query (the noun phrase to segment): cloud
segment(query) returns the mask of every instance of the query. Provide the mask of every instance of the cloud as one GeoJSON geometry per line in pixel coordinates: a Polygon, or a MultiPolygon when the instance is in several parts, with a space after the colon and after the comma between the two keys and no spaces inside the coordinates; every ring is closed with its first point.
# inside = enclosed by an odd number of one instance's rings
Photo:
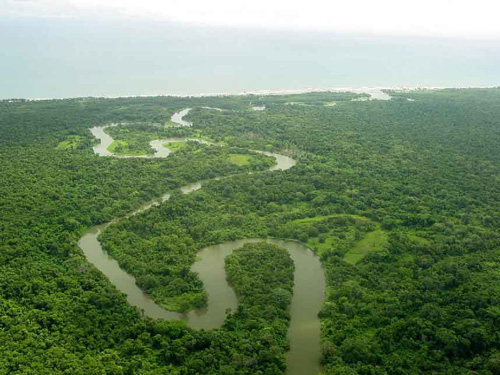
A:
{"type": "Polygon", "coordinates": [[[500,38],[500,23],[496,19],[500,11],[500,0],[477,0],[473,1],[455,0],[418,0],[413,1],[395,0],[312,0],[297,2],[286,0],[254,0],[245,2],[230,0],[55,0],[7,0],[7,5],[2,7],[0,12],[4,14],[17,15],[57,16],[68,15],[77,17],[89,14],[97,14],[101,11],[123,17],[134,17],[188,23],[199,25],[280,29],[325,30],[340,32],[386,35],[414,35],[500,38]]]}

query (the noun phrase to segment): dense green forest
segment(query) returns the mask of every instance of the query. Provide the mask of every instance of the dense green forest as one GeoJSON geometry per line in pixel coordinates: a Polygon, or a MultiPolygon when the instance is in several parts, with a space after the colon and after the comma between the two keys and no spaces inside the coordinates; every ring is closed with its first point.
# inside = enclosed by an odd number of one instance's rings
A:
{"type": "MultiPolygon", "coordinates": [[[[294,264],[286,250],[275,245],[262,242],[254,244],[247,244],[236,250],[226,258],[225,265],[228,281],[233,287],[239,299],[238,310],[228,317],[224,329],[236,332],[244,332],[245,339],[255,340],[264,346],[259,354],[260,358],[255,356],[255,352],[247,353],[247,358],[255,358],[257,364],[274,361],[276,365],[272,367],[268,365],[262,369],[264,373],[280,373],[284,368],[284,352],[288,346],[286,335],[289,319],[288,308],[292,298],[294,264]]],[[[255,368],[253,373],[258,373],[259,369],[255,368]]]]}
{"type": "Polygon", "coordinates": [[[100,236],[104,246],[156,301],[179,310],[204,303],[202,284],[189,269],[199,248],[231,239],[249,237],[295,238],[315,250],[323,263],[327,279],[326,302],[320,314],[323,339],[323,360],[326,374],[499,374],[500,366],[500,89],[452,89],[435,91],[391,92],[392,101],[351,101],[363,95],[324,93],[277,96],[244,96],[189,98],[164,97],[107,99],[85,98],[62,100],[0,102],[0,208],[0,374],[283,374],[288,318],[287,303],[278,303],[291,289],[292,266],[286,253],[269,245],[247,245],[227,259],[228,276],[239,297],[239,307],[220,330],[200,331],[189,329],[184,323],[157,321],[142,317],[96,268],[87,262],[76,242],[88,227],[125,215],[143,203],[190,182],[221,176],[228,178],[207,182],[201,190],[188,195],[174,193],[168,202],[111,226],[100,236]],[[189,143],[165,159],[117,159],[93,155],[90,126],[123,123],[108,130],[132,152],[149,153],[149,140],[175,136],[203,138],[219,144],[212,146],[189,143]],[[240,162],[248,149],[276,150],[293,156],[299,162],[291,170],[246,174],[251,170],[265,170],[270,160],[253,154],[249,162],[240,162]],[[170,115],[186,107],[194,107],[186,118],[195,125],[191,128],[171,128],[170,115]],[[264,111],[251,110],[255,105],[265,105],[264,111]],[[206,110],[204,106],[221,108],[225,111],[206,110]]]}

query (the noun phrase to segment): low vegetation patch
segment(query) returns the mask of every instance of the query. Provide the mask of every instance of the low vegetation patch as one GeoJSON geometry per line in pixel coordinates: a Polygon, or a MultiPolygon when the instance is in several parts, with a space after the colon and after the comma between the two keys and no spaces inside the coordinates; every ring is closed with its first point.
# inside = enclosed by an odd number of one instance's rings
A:
{"type": "Polygon", "coordinates": [[[250,164],[252,157],[252,155],[246,154],[229,154],[228,159],[230,162],[235,164],[239,166],[242,166],[250,164]]]}
{"type": "Polygon", "coordinates": [[[118,140],[114,140],[108,148],[108,152],[109,151],[117,155],[130,156],[136,156],[143,155],[145,154],[144,150],[139,149],[139,150],[135,149],[130,146],[128,141],[118,140]]]}
{"type": "Polygon", "coordinates": [[[365,237],[360,241],[350,250],[346,253],[344,258],[347,263],[354,264],[358,262],[371,252],[383,250],[387,244],[388,238],[387,234],[383,229],[378,229],[371,232],[367,233],[365,237]]]}
{"type": "Polygon", "coordinates": [[[71,136],[66,139],[66,140],[59,142],[57,146],[56,145],[56,149],[61,150],[72,150],[81,149],[85,147],[86,145],[84,141],[84,138],[80,136],[71,136]]]}
{"type": "Polygon", "coordinates": [[[179,151],[187,146],[187,142],[183,141],[178,141],[180,142],[167,142],[162,145],[167,148],[173,152],[179,151]]]}

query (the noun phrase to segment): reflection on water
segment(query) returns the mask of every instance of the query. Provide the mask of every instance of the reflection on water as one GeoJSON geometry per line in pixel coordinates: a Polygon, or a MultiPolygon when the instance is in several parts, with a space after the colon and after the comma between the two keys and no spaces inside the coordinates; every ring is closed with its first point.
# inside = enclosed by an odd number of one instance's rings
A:
{"type": "Polygon", "coordinates": [[[247,243],[265,241],[287,249],[295,264],[293,296],[290,307],[291,322],[287,335],[290,341],[290,350],[287,354],[287,375],[294,375],[316,374],[321,371],[320,361],[321,355],[321,342],[320,325],[318,314],[323,303],[325,291],[325,276],[319,258],[309,249],[298,242],[273,239],[241,239],[203,248],[198,254],[199,260],[193,265],[192,270],[198,273],[199,277],[203,282],[208,295],[207,309],[189,312],[188,323],[191,327],[208,329],[220,327],[224,323],[226,309],[230,308],[233,312],[237,307],[237,299],[233,290],[226,280],[224,265],[224,259],[236,249],[247,243]]]}
{"type": "Polygon", "coordinates": [[[181,126],[185,126],[188,127],[192,126],[192,123],[187,121],[183,120],[183,117],[189,113],[192,108],[187,108],[179,112],[177,112],[171,117],[171,121],[181,126]]]}

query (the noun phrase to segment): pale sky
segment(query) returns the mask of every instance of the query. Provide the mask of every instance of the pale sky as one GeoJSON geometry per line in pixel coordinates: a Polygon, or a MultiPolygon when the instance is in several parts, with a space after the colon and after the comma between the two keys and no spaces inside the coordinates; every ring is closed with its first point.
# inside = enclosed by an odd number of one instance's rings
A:
{"type": "Polygon", "coordinates": [[[131,17],[183,23],[196,25],[238,27],[268,29],[314,30],[376,35],[458,37],[477,38],[500,38],[500,0],[339,0],[309,0],[305,1],[277,0],[251,0],[243,2],[236,0],[0,0],[0,15],[12,17],[95,17],[105,15],[109,17],[131,17]]]}

